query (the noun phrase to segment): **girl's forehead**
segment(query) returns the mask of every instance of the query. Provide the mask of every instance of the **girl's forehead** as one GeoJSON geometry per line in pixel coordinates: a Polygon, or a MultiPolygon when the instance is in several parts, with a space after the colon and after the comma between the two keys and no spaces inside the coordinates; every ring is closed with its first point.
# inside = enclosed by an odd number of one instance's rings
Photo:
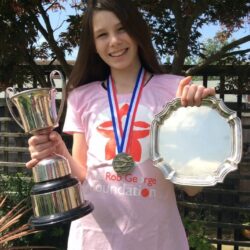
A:
{"type": "Polygon", "coordinates": [[[113,27],[120,25],[121,21],[119,19],[113,12],[104,10],[99,10],[101,11],[95,11],[93,14],[93,27],[94,31],[98,31],[100,29],[109,28],[115,26],[113,27]]]}

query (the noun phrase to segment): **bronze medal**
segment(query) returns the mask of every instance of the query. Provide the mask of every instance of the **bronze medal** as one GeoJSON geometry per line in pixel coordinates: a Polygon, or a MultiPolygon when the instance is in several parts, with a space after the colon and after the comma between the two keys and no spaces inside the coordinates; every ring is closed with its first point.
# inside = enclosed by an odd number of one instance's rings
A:
{"type": "Polygon", "coordinates": [[[118,153],[114,158],[112,164],[113,167],[115,171],[118,175],[123,175],[127,174],[131,172],[135,166],[134,160],[133,160],[132,156],[131,156],[127,154],[122,152],[123,153],[118,153]]]}

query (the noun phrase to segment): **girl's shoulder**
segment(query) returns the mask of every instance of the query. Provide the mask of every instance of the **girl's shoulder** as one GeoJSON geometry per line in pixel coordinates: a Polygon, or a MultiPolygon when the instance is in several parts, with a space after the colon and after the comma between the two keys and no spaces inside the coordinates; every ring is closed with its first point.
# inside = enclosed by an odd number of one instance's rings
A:
{"type": "Polygon", "coordinates": [[[171,74],[157,74],[155,75],[154,76],[154,80],[158,82],[170,83],[177,82],[179,83],[180,80],[184,78],[183,76],[171,74]]]}
{"type": "Polygon", "coordinates": [[[152,83],[150,84],[148,84],[148,90],[152,92],[152,91],[157,90],[158,94],[161,93],[164,95],[164,99],[166,97],[166,93],[167,94],[172,97],[174,97],[178,88],[180,82],[183,77],[183,76],[176,75],[170,74],[155,74],[152,78],[150,82],[152,83]]]}
{"type": "Polygon", "coordinates": [[[71,94],[75,95],[80,94],[85,92],[94,91],[98,88],[99,88],[100,84],[101,84],[100,81],[93,81],[95,82],[91,82],[77,87],[70,92],[70,96],[71,94]]]}
{"type": "Polygon", "coordinates": [[[81,103],[86,100],[90,101],[90,100],[94,99],[99,96],[102,95],[103,91],[103,89],[100,81],[94,81],[96,82],[91,82],[87,84],[82,85],[78,87],[77,87],[70,92],[67,99],[68,103],[74,105],[79,106],[80,104],[81,103]]]}
{"type": "Polygon", "coordinates": [[[96,81],[92,82],[79,86],[72,90],[69,94],[69,98],[75,98],[77,99],[83,97],[87,95],[91,95],[93,94],[100,93],[101,88],[102,89],[100,81],[96,81]]]}
{"type": "Polygon", "coordinates": [[[157,88],[170,90],[171,89],[176,90],[178,87],[180,82],[183,78],[183,76],[176,75],[172,74],[155,74],[152,78],[153,85],[152,83],[151,87],[157,87],[157,88]]]}

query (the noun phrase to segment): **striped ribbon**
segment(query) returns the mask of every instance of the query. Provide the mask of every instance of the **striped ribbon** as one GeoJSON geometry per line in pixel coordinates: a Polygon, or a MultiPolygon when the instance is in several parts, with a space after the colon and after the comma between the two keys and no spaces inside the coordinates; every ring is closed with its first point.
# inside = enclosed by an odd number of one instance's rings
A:
{"type": "Polygon", "coordinates": [[[107,87],[108,97],[113,127],[116,141],[117,149],[118,153],[125,152],[123,153],[128,153],[129,141],[130,136],[133,129],[133,125],[135,118],[138,106],[142,91],[145,79],[146,71],[141,67],[138,73],[135,85],[133,90],[128,112],[126,118],[125,122],[124,131],[123,131],[121,118],[119,114],[119,109],[116,90],[114,82],[110,74],[107,80],[107,87]]]}

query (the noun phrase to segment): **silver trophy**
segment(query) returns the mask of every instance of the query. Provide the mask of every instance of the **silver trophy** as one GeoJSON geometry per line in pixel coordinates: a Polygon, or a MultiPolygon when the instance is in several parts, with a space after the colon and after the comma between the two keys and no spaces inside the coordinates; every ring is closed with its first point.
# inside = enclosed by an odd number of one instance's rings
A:
{"type": "MultiPolygon", "coordinates": [[[[92,203],[85,200],[80,189],[80,184],[77,179],[72,177],[70,168],[67,160],[62,156],[56,154],[48,158],[41,160],[36,166],[32,168],[33,176],[35,184],[31,191],[31,198],[33,210],[33,215],[30,219],[31,225],[35,228],[42,228],[60,223],[68,222],[89,214],[93,209],[92,203]]],[[[52,88],[38,88],[19,92],[14,88],[10,87],[6,89],[6,103],[13,118],[26,133],[34,134],[41,133],[45,134],[50,132],[54,128],[58,126],[58,122],[62,114],[65,101],[66,91],[66,83],[64,77],[60,71],[55,70],[51,72],[50,77],[52,88]],[[58,113],[56,107],[56,93],[55,80],[59,77],[62,82],[62,97],[58,113]],[[17,109],[20,119],[18,119],[13,109],[14,105],[17,109]]]]}

